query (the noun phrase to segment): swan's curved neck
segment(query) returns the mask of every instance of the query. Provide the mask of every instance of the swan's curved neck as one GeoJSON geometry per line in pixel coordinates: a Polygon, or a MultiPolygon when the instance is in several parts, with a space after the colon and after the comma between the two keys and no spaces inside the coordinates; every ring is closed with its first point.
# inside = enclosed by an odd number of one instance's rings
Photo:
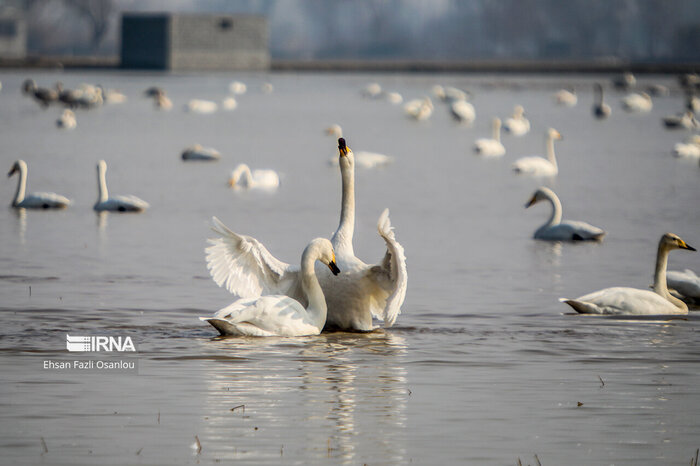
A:
{"type": "Polygon", "coordinates": [[[240,164],[236,170],[233,176],[235,183],[245,186],[249,186],[253,183],[253,178],[252,173],[248,165],[244,164],[240,164]]]}
{"type": "Polygon", "coordinates": [[[327,306],[324,294],[316,276],[314,268],[314,264],[316,259],[314,255],[306,249],[302,255],[301,268],[301,280],[302,288],[308,300],[307,314],[313,319],[315,325],[322,329],[325,324],[327,315],[327,306]]]}
{"type": "Polygon", "coordinates": [[[670,294],[668,290],[666,273],[667,269],[667,261],[670,250],[661,242],[658,249],[654,279],[653,290],[658,294],[669,301],[678,308],[683,309],[687,311],[687,306],[684,302],[670,294]]]}
{"type": "Polygon", "coordinates": [[[19,167],[19,177],[15,195],[12,205],[15,206],[22,202],[25,197],[26,188],[27,172],[26,167],[20,164],[19,167]]]}
{"type": "Polygon", "coordinates": [[[550,135],[548,135],[546,142],[546,150],[547,158],[554,167],[557,168],[557,163],[554,150],[554,137],[550,135]]]}
{"type": "Polygon", "coordinates": [[[492,137],[495,141],[500,142],[500,125],[497,123],[495,121],[492,127],[492,137]]]}
{"type": "Polygon", "coordinates": [[[603,93],[602,88],[596,87],[596,102],[598,106],[601,106],[603,103],[603,93]]]}
{"type": "Polygon", "coordinates": [[[552,226],[561,223],[562,213],[562,206],[560,201],[558,197],[554,194],[547,193],[547,198],[552,206],[552,210],[551,215],[548,221],[544,226],[552,226]]]}
{"type": "Polygon", "coordinates": [[[108,197],[108,192],[106,184],[106,168],[102,165],[98,165],[97,172],[98,170],[98,203],[107,201],[108,197]]]}
{"type": "Polygon", "coordinates": [[[331,242],[337,254],[346,255],[354,255],[353,247],[352,243],[354,231],[355,211],[354,180],[354,168],[341,160],[342,193],[340,222],[336,231],[331,240],[331,242]]]}

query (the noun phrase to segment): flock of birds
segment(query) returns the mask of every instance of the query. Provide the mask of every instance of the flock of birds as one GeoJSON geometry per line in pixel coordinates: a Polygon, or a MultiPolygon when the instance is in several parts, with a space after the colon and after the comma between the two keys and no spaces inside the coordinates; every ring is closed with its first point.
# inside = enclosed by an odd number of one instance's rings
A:
{"type": "MultiPolygon", "coordinates": [[[[366,264],[355,256],[352,242],[355,218],[354,173],[356,166],[370,169],[392,163],[394,158],[383,154],[361,151],[355,153],[347,146],[340,125],[331,125],[325,132],[338,140],[338,153],[328,162],[340,168],[342,189],[339,226],[331,239],[316,238],[303,250],[299,266],[285,263],[276,258],[256,239],[235,233],[214,217],[214,230],[218,235],[206,250],[207,266],[214,281],[236,296],[237,300],[211,317],[202,317],[222,334],[260,336],[297,336],[318,334],[325,328],[353,331],[372,331],[374,318],[382,319],[386,328],[395,323],[405,298],[407,283],[406,261],[403,248],[396,240],[387,208],[378,219],[378,232],[386,246],[386,254],[375,264],[366,264]]],[[[573,299],[561,299],[579,313],[629,315],[688,314],[688,303],[700,302],[700,278],[692,271],[667,271],[668,253],[674,249],[696,250],[675,234],[667,233],[660,239],[652,290],[618,287],[608,288],[573,299]]],[[[54,88],[40,88],[31,79],[22,85],[23,93],[37,101],[44,108],[56,104],[66,107],[56,123],[60,129],[74,129],[77,124],[73,110],[94,108],[109,102],[121,103],[127,98],[116,91],[88,85],[71,90],[57,83],[54,88]]],[[[534,192],[526,208],[544,200],[551,205],[551,214],[547,222],[535,231],[534,238],[547,241],[603,241],[606,231],[582,221],[562,220],[562,204],[553,190],[543,186],[534,192]]],[[[473,148],[475,154],[484,157],[502,157],[507,151],[500,138],[501,129],[515,137],[530,133],[531,127],[522,105],[516,105],[512,115],[504,120],[492,118],[492,137],[476,139],[473,148]]],[[[8,174],[19,174],[12,208],[67,208],[72,201],[56,193],[26,193],[27,164],[18,159],[8,174]]],[[[553,143],[562,137],[555,128],[546,131],[546,156],[522,157],[511,165],[517,174],[542,178],[553,178],[559,173],[553,143]]],[[[109,196],[106,184],[106,163],[102,160],[97,163],[98,196],[94,211],[143,212],[150,204],[135,196],[109,196]]],[[[686,107],[682,113],[663,118],[663,124],[670,129],[700,129],[695,115],[700,109],[700,101],[695,94],[700,88],[700,78],[694,74],[681,77],[681,83],[687,94],[686,107]]],[[[403,104],[404,114],[419,121],[430,118],[435,108],[430,96],[405,102],[398,92],[384,92],[379,84],[373,82],[361,91],[365,97],[377,99],[382,98],[395,105],[403,104]]],[[[452,87],[433,86],[433,95],[445,103],[451,116],[460,123],[470,125],[477,119],[470,92],[452,87]]],[[[239,164],[230,175],[229,185],[236,189],[276,190],[279,185],[279,175],[273,170],[251,170],[247,164],[239,164]]],[[[668,94],[668,88],[656,85],[643,92],[629,92],[620,102],[626,112],[649,112],[653,105],[651,95],[668,94]]],[[[216,149],[197,144],[185,149],[180,156],[184,160],[215,161],[222,156],[216,149]]],[[[700,135],[695,134],[673,148],[674,156],[700,159],[700,135]]],[[[602,120],[612,114],[600,84],[594,84],[593,116],[602,120]]],[[[163,89],[154,86],[144,92],[158,110],[169,110],[174,106],[163,89]]],[[[188,112],[209,113],[219,110],[216,102],[193,98],[184,106],[188,112]]],[[[558,105],[573,107],[579,102],[574,89],[561,89],[552,96],[558,105]]],[[[613,84],[620,89],[631,89],[635,84],[635,77],[627,73],[613,84]]],[[[246,93],[246,85],[235,80],[230,86],[231,95],[246,93]]],[[[235,98],[230,96],[222,101],[221,108],[232,111],[237,105],[235,98]]],[[[265,83],[262,90],[267,93],[272,92],[272,85],[265,83]]]]}

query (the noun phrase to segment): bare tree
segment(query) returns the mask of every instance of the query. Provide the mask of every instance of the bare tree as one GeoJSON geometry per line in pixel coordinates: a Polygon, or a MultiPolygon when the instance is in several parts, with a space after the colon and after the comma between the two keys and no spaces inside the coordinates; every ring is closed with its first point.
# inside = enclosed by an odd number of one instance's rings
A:
{"type": "Polygon", "coordinates": [[[114,11],[114,5],[112,0],[63,0],[64,4],[90,23],[91,29],[90,45],[93,52],[97,50],[102,42],[108,30],[110,16],[114,11]]]}

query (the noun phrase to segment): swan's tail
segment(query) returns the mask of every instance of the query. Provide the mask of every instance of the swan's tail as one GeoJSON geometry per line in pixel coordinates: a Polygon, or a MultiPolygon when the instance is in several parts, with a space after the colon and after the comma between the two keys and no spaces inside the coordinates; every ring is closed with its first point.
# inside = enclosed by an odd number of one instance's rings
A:
{"type": "Polygon", "coordinates": [[[567,304],[573,308],[576,312],[583,314],[601,314],[596,305],[579,301],[573,299],[563,298],[559,298],[559,301],[567,304]]]}
{"type": "Polygon", "coordinates": [[[389,217],[389,209],[387,208],[381,214],[377,225],[379,234],[384,239],[387,246],[387,252],[391,257],[388,262],[389,268],[389,275],[394,286],[392,293],[388,298],[385,305],[383,318],[385,327],[392,327],[401,311],[401,305],[404,303],[407,286],[407,277],[406,260],[403,247],[396,241],[394,232],[389,217]]]}
{"type": "Polygon", "coordinates": [[[215,318],[201,317],[199,319],[202,321],[206,321],[219,331],[220,335],[237,335],[241,334],[237,330],[232,324],[225,320],[215,318]]]}

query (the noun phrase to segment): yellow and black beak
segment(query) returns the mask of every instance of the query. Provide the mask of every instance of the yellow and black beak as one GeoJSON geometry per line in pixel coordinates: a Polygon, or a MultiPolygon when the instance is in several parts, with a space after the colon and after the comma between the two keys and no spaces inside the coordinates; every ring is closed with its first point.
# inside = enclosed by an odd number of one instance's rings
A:
{"type": "Polygon", "coordinates": [[[679,247],[682,249],[684,249],[692,251],[696,251],[696,249],[686,243],[682,240],[679,240],[679,247]]]}
{"type": "Polygon", "coordinates": [[[527,208],[528,208],[537,202],[536,196],[534,194],[531,199],[526,203],[524,207],[527,208]]]}
{"type": "Polygon", "coordinates": [[[338,147],[341,158],[343,156],[347,156],[349,148],[347,146],[344,138],[339,138],[338,141],[338,147]]]}
{"type": "Polygon", "coordinates": [[[335,260],[333,260],[327,264],[332,273],[337,276],[340,272],[340,270],[337,266],[335,260]]]}

